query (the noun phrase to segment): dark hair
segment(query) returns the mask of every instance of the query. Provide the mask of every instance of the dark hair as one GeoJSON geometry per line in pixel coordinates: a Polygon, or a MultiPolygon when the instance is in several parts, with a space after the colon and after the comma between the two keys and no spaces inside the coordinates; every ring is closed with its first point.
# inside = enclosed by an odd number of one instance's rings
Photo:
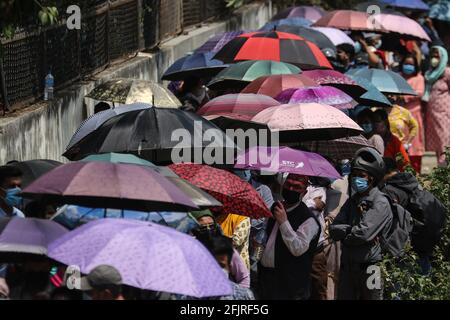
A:
{"type": "Polygon", "coordinates": [[[385,161],[386,170],[386,174],[389,173],[393,172],[398,170],[396,161],[393,159],[389,157],[383,157],[384,163],[385,161]]]}
{"type": "Polygon", "coordinates": [[[382,120],[384,121],[388,121],[388,112],[387,114],[386,110],[382,109],[379,109],[373,112],[373,117],[374,119],[378,117],[382,120]]]}
{"type": "Polygon", "coordinates": [[[414,54],[409,53],[405,55],[401,62],[399,66],[400,68],[400,72],[402,69],[406,59],[411,58],[413,59],[416,72],[413,74],[416,75],[420,70],[420,66],[416,57],[414,54]]]}
{"type": "Polygon", "coordinates": [[[182,95],[186,94],[186,93],[191,91],[197,86],[198,86],[201,80],[199,77],[194,76],[190,76],[183,81],[183,85],[181,86],[181,90],[180,90],[182,95]]]}
{"type": "Polygon", "coordinates": [[[364,109],[358,113],[357,112],[356,118],[358,119],[364,117],[368,117],[372,123],[373,121],[374,123],[374,112],[369,108],[365,108],[367,109],[364,109]]]}
{"type": "Polygon", "coordinates": [[[337,44],[336,48],[343,51],[349,55],[350,60],[353,60],[355,55],[355,50],[353,45],[347,43],[343,43],[338,45],[337,44]]]}
{"type": "Polygon", "coordinates": [[[97,103],[94,107],[94,113],[96,113],[110,109],[111,107],[108,103],[104,102],[101,102],[97,103]]]}
{"type": "Polygon", "coordinates": [[[66,287],[57,287],[59,288],[55,288],[51,294],[51,300],[82,300],[82,291],[76,290],[71,290],[66,287]]]}
{"type": "Polygon", "coordinates": [[[5,166],[0,166],[0,185],[2,185],[6,179],[10,178],[21,177],[23,174],[22,170],[14,166],[10,165],[3,165],[5,166]]]}
{"type": "Polygon", "coordinates": [[[217,236],[212,237],[205,243],[204,244],[206,247],[211,253],[211,254],[215,256],[224,254],[228,256],[229,261],[230,263],[232,258],[233,252],[233,248],[231,239],[227,238],[226,236],[220,235],[215,235],[217,236]]]}

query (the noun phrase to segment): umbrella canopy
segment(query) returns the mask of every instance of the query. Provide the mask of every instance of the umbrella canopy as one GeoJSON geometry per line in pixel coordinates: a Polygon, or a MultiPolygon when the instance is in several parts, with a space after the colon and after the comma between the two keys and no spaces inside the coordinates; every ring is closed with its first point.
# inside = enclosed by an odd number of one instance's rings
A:
{"type": "Polygon", "coordinates": [[[234,148],[234,143],[218,128],[210,122],[194,113],[177,109],[155,108],[133,111],[113,117],[77,144],[65,152],[64,156],[71,160],[77,160],[91,154],[112,152],[129,153],[134,153],[148,160],[158,162],[172,162],[172,150],[187,152],[197,151],[209,148],[223,148],[227,147],[234,148]],[[203,141],[204,134],[208,130],[207,136],[214,134],[214,142],[203,141]],[[184,133],[181,142],[179,136],[172,137],[173,133],[184,133]]]}
{"type": "Polygon", "coordinates": [[[320,19],[313,24],[313,27],[331,27],[343,30],[351,30],[374,31],[384,31],[384,29],[374,24],[368,13],[364,12],[349,10],[336,10],[327,13],[320,19]]]}
{"type": "Polygon", "coordinates": [[[295,142],[311,140],[327,140],[356,135],[361,134],[362,130],[356,123],[341,111],[331,106],[317,103],[306,103],[302,104],[282,105],[265,109],[256,115],[251,121],[267,124],[271,131],[279,132],[281,142],[295,142]]]}
{"type": "Polygon", "coordinates": [[[352,108],[357,104],[352,97],[348,95],[344,92],[336,88],[329,86],[319,86],[315,87],[309,87],[294,89],[296,88],[287,89],[280,93],[275,99],[282,104],[309,103],[317,103],[329,105],[339,109],[348,109],[352,108]]]}
{"type": "Polygon", "coordinates": [[[373,147],[365,137],[361,135],[355,136],[325,141],[306,141],[301,143],[300,147],[320,154],[328,157],[335,160],[352,159],[358,150],[363,147],[373,147]]]}
{"type": "Polygon", "coordinates": [[[293,18],[298,17],[307,19],[313,22],[315,22],[321,18],[325,13],[325,12],[322,8],[314,6],[297,6],[295,7],[291,7],[281,11],[274,16],[273,16],[272,20],[275,20],[287,18],[293,18]]]}
{"type": "Polygon", "coordinates": [[[429,16],[430,18],[442,21],[450,22],[450,5],[447,0],[438,0],[437,2],[432,5],[430,9],[429,16]]]}
{"type": "Polygon", "coordinates": [[[130,286],[142,289],[187,295],[197,297],[230,295],[232,291],[229,281],[214,258],[200,242],[192,237],[170,228],[147,222],[118,219],[103,219],[83,225],[50,244],[49,256],[55,260],[67,265],[75,265],[79,267],[81,272],[87,274],[98,265],[109,265],[117,269],[121,275],[123,283],[130,286]]]}
{"type": "Polygon", "coordinates": [[[33,256],[46,256],[48,252],[48,245],[53,241],[64,235],[68,230],[57,223],[48,220],[33,218],[23,218],[14,217],[10,218],[0,218],[0,259],[5,262],[12,262],[22,258],[29,258],[33,256]]]}
{"type": "Polygon", "coordinates": [[[430,37],[427,34],[420,24],[413,20],[409,18],[391,14],[378,14],[374,16],[374,20],[380,24],[383,29],[390,33],[394,32],[399,34],[403,37],[405,36],[415,38],[420,40],[431,41],[430,37]]]}
{"type": "Polygon", "coordinates": [[[287,147],[267,147],[259,146],[251,148],[244,153],[240,154],[237,158],[235,168],[239,169],[258,170],[262,170],[270,172],[285,172],[309,176],[313,176],[333,178],[339,178],[341,177],[334,167],[324,158],[318,154],[294,149],[287,147]]]}
{"type": "Polygon", "coordinates": [[[24,188],[41,176],[51,170],[62,164],[62,163],[57,161],[45,159],[40,159],[36,160],[32,160],[17,162],[8,163],[9,166],[13,166],[20,169],[23,173],[22,178],[22,183],[21,187],[24,188]]]}
{"type": "Polygon", "coordinates": [[[221,61],[212,59],[213,53],[209,52],[207,53],[196,53],[189,55],[184,56],[173,63],[166,71],[162,76],[162,80],[182,80],[187,78],[190,76],[195,76],[201,78],[206,77],[210,77],[215,75],[228,66],[224,65],[221,61]]]}
{"type": "Polygon", "coordinates": [[[101,101],[107,101],[124,104],[129,104],[137,102],[148,103],[161,107],[173,108],[177,108],[181,106],[179,101],[169,90],[158,84],[152,81],[123,78],[112,79],[101,84],[91,91],[86,97],[101,101]]]}
{"type": "MultiPolygon", "coordinates": [[[[391,103],[384,94],[379,91],[370,81],[364,78],[358,76],[352,75],[348,75],[361,86],[368,91],[359,96],[354,96],[354,99],[363,105],[372,106],[382,106],[389,107],[393,105],[391,103]]],[[[348,94],[352,95],[351,93],[348,94]]]]}
{"type": "Polygon", "coordinates": [[[74,162],[59,166],[41,177],[24,189],[22,194],[27,197],[38,198],[45,201],[74,204],[91,207],[125,209],[145,211],[163,210],[176,211],[186,211],[198,208],[182,191],[160,174],[143,166],[128,164],[117,164],[102,162],[74,162]]]}
{"type": "Polygon", "coordinates": [[[280,105],[278,101],[268,96],[257,94],[247,94],[242,93],[238,94],[231,94],[220,96],[210,101],[201,108],[197,113],[202,116],[211,115],[219,115],[229,113],[235,113],[246,116],[250,119],[259,112],[269,107],[280,105]]]}
{"type": "Polygon", "coordinates": [[[285,25],[292,26],[301,26],[308,27],[314,23],[310,20],[304,18],[298,17],[294,17],[296,18],[289,18],[276,20],[267,22],[264,26],[259,29],[259,31],[272,31],[277,30],[279,26],[285,25]]]}
{"type": "Polygon", "coordinates": [[[429,6],[421,0],[381,0],[381,2],[393,7],[406,8],[410,9],[423,10],[425,11],[429,9],[429,6]]]}
{"type": "Polygon", "coordinates": [[[354,46],[355,42],[344,32],[336,28],[328,27],[311,27],[311,29],[318,31],[325,35],[335,46],[337,46],[341,44],[346,43],[350,44],[354,46]]]}
{"type": "Polygon", "coordinates": [[[153,107],[152,105],[144,103],[133,103],[133,104],[121,106],[113,109],[109,109],[95,114],[83,121],[74,134],[66,148],[67,151],[71,148],[85,137],[94,131],[98,128],[104,123],[115,116],[131,111],[142,110],[153,107]]]}
{"type": "Polygon", "coordinates": [[[193,52],[196,53],[205,53],[210,52],[214,53],[217,52],[226,44],[231,40],[240,35],[244,33],[244,31],[229,31],[231,32],[226,32],[214,35],[201,46],[193,52]]]}
{"type": "Polygon", "coordinates": [[[293,88],[298,88],[310,86],[317,86],[316,82],[303,74],[297,74],[293,75],[279,75],[267,76],[261,77],[253,81],[246,87],[240,93],[251,93],[267,95],[271,97],[275,97],[281,92],[286,89],[293,88]]]}
{"type": "Polygon", "coordinates": [[[216,125],[223,130],[231,129],[235,130],[240,129],[247,130],[252,129],[259,130],[261,129],[268,130],[267,126],[263,124],[251,121],[253,116],[249,114],[230,113],[226,112],[227,113],[222,113],[215,115],[203,116],[207,119],[212,122],[216,125]]]}
{"type": "Polygon", "coordinates": [[[169,166],[176,174],[209,193],[223,204],[223,212],[247,216],[253,218],[271,217],[272,215],[257,191],[248,183],[242,180],[237,176],[227,171],[210,167],[206,165],[192,164],[174,164],[169,166]]]}
{"type": "Polygon", "coordinates": [[[317,84],[324,85],[333,86],[347,93],[352,92],[359,96],[368,91],[362,87],[348,76],[339,72],[335,70],[309,70],[311,71],[306,71],[302,74],[314,80],[317,84]]]}
{"type": "Polygon", "coordinates": [[[394,72],[389,70],[375,69],[358,69],[353,75],[363,78],[367,80],[374,85],[377,89],[383,93],[399,94],[404,95],[418,95],[415,91],[402,76],[394,72]]]}
{"type": "Polygon", "coordinates": [[[163,211],[159,212],[149,212],[126,210],[122,210],[106,208],[91,208],[72,205],[65,205],[59,209],[51,219],[52,220],[72,230],[89,222],[101,219],[108,218],[124,219],[144,221],[149,221],[173,228],[181,232],[187,233],[199,225],[190,215],[183,212],[167,212],[163,211]]]}
{"type": "Polygon", "coordinates": [[[242,89],[250,82],[262,76],[281,74],[298,74],[302,71],[292,64],[274,61],[264,60],[257,61],[245,61],[234,64],[222,71],[206,85],[211,89],[218,90],[225,88],[237,88],[242,89]]]}
{"type": "Polygon", "coordinates": [[[148,161],[131,154],[109,153],[99,154],[91,155],[81,160],[82,161],[95,161],[115,163],[126,163],[146,166],[162,175],[170,181],[192,200],[192,202],[199,207],[205,208],[221,206],[221,203],[207,193],[203,191],[199,188],[176,175],[174,172],[167,167],[158,166],[148,161]]]}
{"type": "Polygon", "coordinates": [[[404,14],[393,9],[386,7],[389,5],[387,3],[380,1],[382,0],[376,1],[372,0],[372,1],[363,2],[356,5],[355,9],[359,11],[366,12],[368,12],[369,7],[376,5],[375,6],[379,7],[380,11],[380,13],[385,13],[403,16],[405,16],[404,14]]]}
{"type": "Polygon", "coordinates": [[[304,38],[316,44],[325,54],[328,58],[336,56],[337,49],[331,40],[323,33],[319,31],[309,27],[295,26],[286,25],[282,25],[277,27],[277,31],[279,31],[294,34],[304,38]]]}
{"type": "Polygon", "coordinates": [[[274,31],[268,32],[256,32],[243,34],[230,41],[214,56],[214,58],[229,63],[246,60],[271,60],[290,63],[305,69],[327,68],[332,69],[331,65],[325,56],[315,44],[301,37],[292,34],[274,31]]]}

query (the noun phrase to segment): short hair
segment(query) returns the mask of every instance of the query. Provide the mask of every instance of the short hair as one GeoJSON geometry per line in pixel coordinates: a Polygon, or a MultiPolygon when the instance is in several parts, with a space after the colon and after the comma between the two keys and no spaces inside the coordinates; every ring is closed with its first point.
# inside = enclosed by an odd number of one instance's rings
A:
{"type": "Polygon", "coordinates": [[[353,59],[355,55],[355,49],[353,45],[347,43],[343,43],[338,45],[337,44],[336,48],[345,52],[350,56],[350,59],[353,59]]]}
{"type": "Polygon", "coordinates": [[[375,117],[374,116],[374,112],[369,108],[365,108],[367,109],[364,109],[358,113],[357,112],[356,118],[358,119],[363,117],[367,117],[369,118],[371,122],[373,122],[375,117]]]}
{"type": "Polygon", "coordinates": [[[378,118],[378,116],[381,120],[385,121],[388,121],[388,112],[387,114],[386,110],[382,109],[379,109],[373,112],[373,116],[374,118],[378,118]]]}
{"type": "Polygon", "coordinates": [[[205,243],[204,244],[209,251],[210,251],[212,255],[216,256],[217,255],[223,255],[223,254],[227,255],[230,263],[232,258],[233,252],[233,248],[231,239],[230,239],[225,236],[221,235],[217,235],[213,237],[212,237],[205,243]]]}
{"type": "Polygon", "coordinates": [[[0,166],[0,185],[3,184],[6,179],[11,178],[21,177],[23,174],[22,170],[15,166],[11,165],[3,165],[5,166],[0,166]]]}
{"type": "Polygon", "coordinates": [[[416,72],[413,74],[416,75],[420,70],[420,66],[418,61],[416,55],[409,53],[405,55],[400,64],[400,69],[402,69],[406,59],[411,58],[413,59],[416,72]]]}
{"type": "Polygon", "coordinates": [[[97,103],[94,107],[94,113],[96,113],[110,109],[111,107],[108,103],[104,102],[101,102],[97,103]]]}

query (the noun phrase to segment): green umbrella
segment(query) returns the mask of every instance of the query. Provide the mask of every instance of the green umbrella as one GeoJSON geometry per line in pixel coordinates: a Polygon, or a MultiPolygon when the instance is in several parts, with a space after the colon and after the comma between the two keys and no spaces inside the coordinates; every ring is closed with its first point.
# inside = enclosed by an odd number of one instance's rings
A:
{"type": "Polygon", "coordinates": [[[299,74],[302,70],[292,64],[268,60],[261,60],[255,61],[251,60],[237,63],[221,71],[208,85],[209,88],[215,90],[223,88],[233,88],[242,89],[252,81],[262,76],[266,76],[282,74],[299,74]]]}

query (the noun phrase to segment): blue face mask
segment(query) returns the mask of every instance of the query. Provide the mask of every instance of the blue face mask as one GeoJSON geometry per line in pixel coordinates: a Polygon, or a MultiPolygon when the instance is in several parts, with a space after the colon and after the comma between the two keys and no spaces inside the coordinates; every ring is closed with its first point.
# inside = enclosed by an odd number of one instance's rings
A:
{"type": "Polygon", "coordinates": [[[356,192],[361,193],[366,192],[369,187],[368,181],[366,179],[359,177],[353,177],[351,183],[352,187],[356,192]]]}
{"type": "Polygon", "coordinates": [[[17,207],[16,208],[21,206],[23,201],[22,197],[18,196],[18,194],[22,191],[21,188],[17,187],[15,188],[11,188],[6,190],[5,202],[10,206],[15,207],[17,207]]]}
{"type": "Polygon", "coordinates": [[[415,73],[416,71],[416,69],[414,65],[408,64],[404,64],[402,68],[402,72],[406,75],[411,75],[415,73]]]}
{"type": "Polygon", "coordinates": [[[354,46],[355,52],[355,54],[359,54],[357,53],[361,52],[361,48],[362,50],[360,42],[356,41],[354,46]]]}
{"type": "Polygon", "coordinates": [[[363,129],[365,133],[371,133],[373,131],[373,127],[372,123],[363,123],[365,124],[361,124],[361,126],[363,129]]]}

